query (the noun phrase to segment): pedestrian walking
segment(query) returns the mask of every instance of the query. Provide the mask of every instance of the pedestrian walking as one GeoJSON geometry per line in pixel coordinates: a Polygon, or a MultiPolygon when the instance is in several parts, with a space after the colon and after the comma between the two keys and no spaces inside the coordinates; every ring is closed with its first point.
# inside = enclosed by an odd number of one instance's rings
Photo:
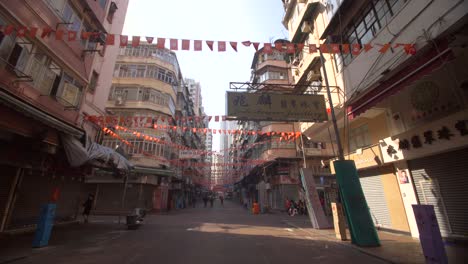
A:
{"type": "Polygon", "coordinates": [[[84,207],[82,215],[83,215],[84,223],[88,223],[89,217],[93,205],[94,199],[94,195],[90,193],[87,199],[82,205],[84,207]]]}
{"type": "Polygon", "coordinates": [[[224,206],[223,201],[224,203],[224,197],[222,196],[219,197],[221,205],[223,208],[224,206]]]}
{"type": "Polygon", "coordinates": [[[214,199],[214,195],[210,195],[210,200],[209,198],[210,202],[210,207],[212,208],[213,207],[214,199]]]}

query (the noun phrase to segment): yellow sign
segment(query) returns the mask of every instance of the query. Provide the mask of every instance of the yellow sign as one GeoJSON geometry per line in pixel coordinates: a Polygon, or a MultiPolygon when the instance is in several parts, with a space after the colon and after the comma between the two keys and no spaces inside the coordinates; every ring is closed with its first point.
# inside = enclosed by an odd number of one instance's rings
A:
{"type": "Polygon", "coordinates": [[[301,95],[285,94],[263,93],[235,92],[227,92],[227,119],[234,120],[241,120],[290,121],[296,121],[319,122],[328,120],[328,117],[325,105],[325,100],[323,95],[301,95]]]}

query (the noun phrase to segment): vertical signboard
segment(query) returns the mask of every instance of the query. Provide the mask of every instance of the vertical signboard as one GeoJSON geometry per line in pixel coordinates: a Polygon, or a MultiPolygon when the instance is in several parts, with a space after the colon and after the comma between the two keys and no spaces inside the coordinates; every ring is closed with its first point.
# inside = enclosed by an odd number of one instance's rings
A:
{"type": "Polygon", "coordinates": [[[301,175],[302,183],[306,193],[306,203],[309,214],[308,214],[314,229],[322,229],[331,228],[330,224],[325,216],[323,209],[321,205],[315,185],[314,178],[310,169],[302,168],[300,169],[301,175]]]}

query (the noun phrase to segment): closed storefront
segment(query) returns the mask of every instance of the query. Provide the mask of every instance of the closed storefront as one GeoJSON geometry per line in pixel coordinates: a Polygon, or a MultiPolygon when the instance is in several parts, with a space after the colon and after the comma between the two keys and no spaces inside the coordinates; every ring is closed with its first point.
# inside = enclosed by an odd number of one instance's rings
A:
{"type": "Polygon", "coordinates": [[[153,206],[153,199],[155,186],[147,184],[135,183],[128,183],[125,195],[125,201],[122,208],[122,199],[124,192],[124,183],[99,183],[97,184],[89,184],[97,187],[97,193],[94,212],[96,214],[112,215],[117,214],[122,211],[130,211],[136,208],[142,208],[151,209],[153,206]]]}
{"type": "Polygon", "coordinates": [[[11,188],[17,172],[17,168],[12,166],[0,165],[0,170],[2,175],[0,177],[0,225],[5,220],[7,207],[8,205],[11,188]]]}
{"type": "Polygon", "coordinates": [[[358,172],[361,184],[370,212],[372,218],[376,227],[406,232],[410,232],[408,223],[406,219],[406,214],[397,181],[394,171],[394,167],[392,165],[362,170],[358,172]]]}
{"type": "Polygon", "coordinates": [[[57,202],[57,207],[55,217],[55,222],[60,222],[74,220],[79,213],[80,207],[82,182],[79,178],[71,177],[43,175],[39,172],[33,171],[26,171],[20,181],[19,186],[15,195],[12,214],[7,225],[7,229],[13,229],[27,227],[36,224],[39,216],[41,206],[50,202],[54,190],[58,189],[59,195],[57,202]]]}
{"type": "Polygon", "coordinates": [[[460,150],[408,161],[409,168],[412,175],[419,202],[423,204],[433,205],[442,235],[445,237],[456,236],[468,237],[468,226],[467,222],[468,216],[468,212],[466,209],[466,202],[468,199],[468,174],[466,166],[468,159],[468,147],[460,150]]]}

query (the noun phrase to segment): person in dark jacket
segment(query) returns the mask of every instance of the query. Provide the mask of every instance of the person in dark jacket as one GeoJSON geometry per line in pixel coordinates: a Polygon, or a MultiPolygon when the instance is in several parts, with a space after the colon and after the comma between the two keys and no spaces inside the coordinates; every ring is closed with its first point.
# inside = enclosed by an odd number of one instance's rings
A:
{"type": "Polygon", "coordinates": [[[84,208],[82,215],[83,215],[84,221],[86,223],[88,223],[89,215],[93,206],[94,200],[94,195],[90,193],[86,201],[82,204],[84,208]]]}

